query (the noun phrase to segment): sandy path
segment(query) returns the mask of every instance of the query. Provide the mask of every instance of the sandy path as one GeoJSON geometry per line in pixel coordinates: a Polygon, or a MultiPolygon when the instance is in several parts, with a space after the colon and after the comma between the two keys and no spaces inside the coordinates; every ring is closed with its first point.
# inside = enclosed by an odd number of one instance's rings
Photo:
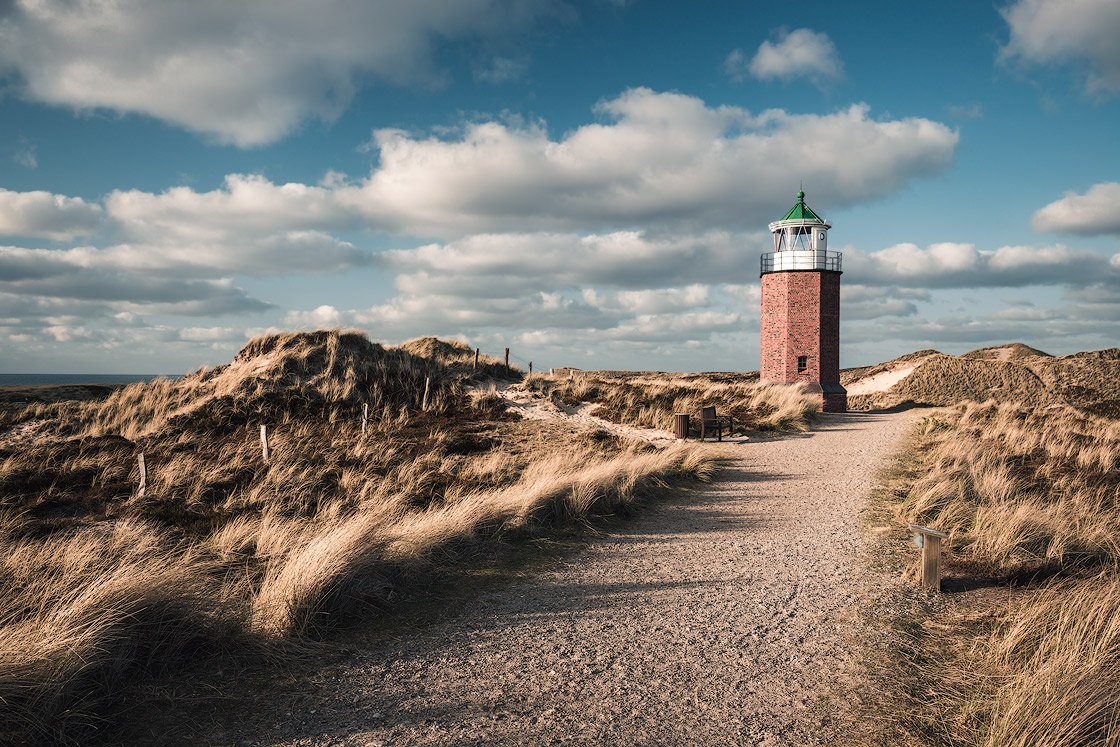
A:
{"type": "Polygon", "coordinates": [[[862,542],[858,515],[877,467],[912,418],[904,413],[831,416],[808,437],[707,446],[734,459],[709,487],[683,501],[664,504],[562,560],[545,572],[483,593],[459,615],[361,652],[324,691],[318,713],[294,714],[272,734],[255,735],[261,744],[450,745],[487,744],[808,745],[838,743],[836,706],[820,700],[828,682],[860,655],[857,624],[850,613],[856,578],[868,578],[859,558],[862,542]]]}
{"type": "Polygon", "coordinates": [[[612,422],[594,415],[599,406],[597,403],[586,403],[571,407],[559,406],[551,400],[533,392],[513,387],[507,387],[496,392],[505,399],[510,409],[526,420],[562,421],[574,428],[586,430],[604,430],[624,437],[642,440],[661,446],[667,446],[677,441],[672,433],[667,431],[636,427],[612,422]]]}

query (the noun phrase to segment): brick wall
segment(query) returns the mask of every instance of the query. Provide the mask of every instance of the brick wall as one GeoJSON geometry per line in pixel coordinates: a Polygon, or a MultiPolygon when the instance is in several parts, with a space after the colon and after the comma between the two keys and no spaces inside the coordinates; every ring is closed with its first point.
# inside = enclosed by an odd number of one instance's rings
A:
{"type": "Polygon", "coordinates": [[[839,386],[839,303],[840,273],[828,271],[784,271],[762,275],[762,313],[760,335],[761,354],[760,367],[761,378],[778,382],[803,382],[811,384],[831,384],[829,397],[821,397],[827,411],[845,411],[839,400],[844,396],[833,391],[839,386]],[[805,371],[798,371],[798,356],[806,356],[805,371]]]}

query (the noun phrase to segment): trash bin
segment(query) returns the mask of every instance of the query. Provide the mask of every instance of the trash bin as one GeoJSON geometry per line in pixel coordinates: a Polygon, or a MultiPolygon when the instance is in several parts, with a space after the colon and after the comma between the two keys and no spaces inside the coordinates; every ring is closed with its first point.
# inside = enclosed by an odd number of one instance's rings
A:
{"type": "Polygon", "coordinates": [[[690,417],[688,413],[675,413],[675,424],[674,433],[676,438],[681,439],[687,439],[689,430],[689,421],[690,417]]]}

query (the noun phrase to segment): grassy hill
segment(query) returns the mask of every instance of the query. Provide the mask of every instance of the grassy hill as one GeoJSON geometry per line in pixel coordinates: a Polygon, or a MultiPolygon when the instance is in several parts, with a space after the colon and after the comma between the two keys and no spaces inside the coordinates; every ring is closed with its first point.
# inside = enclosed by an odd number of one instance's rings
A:
{"type": "Polygon", "coordinates": [[[1120,611],[1120,423],[1058,403],[1034,408],[1013,403],[965,403],[932,411],[919,421],[897,463],[885,475],[885,496],[898,522],[898,544],[907,543],[906,523],[936,527],[951,535],[944,552],[946,593],[915,617],[897,619],[897,657],[891,675],[903,691],[901,701],[887,710],[925,745],[1120,745],[1120,611]]]}
{"type": "Polygon", "coordinates": [[[849,408],[855,410],[882,409],[908,404],[943,406],[968,401],[1012,402],[1031,407],[1068,405],[1089,414],[1120,418],[1120,398],[1114,384],[1120,380],[1120,348],[1053,356],[1019,343],[980,349],[958,356],[944,354],[934,350],[922,350],[874,366],[844,370],[840,381],[849,389],[849,408]]]}
{"type": "MultiPolygon", "coordinates": [[[[625,513],[675,481],[705,478],[713,462],[691,447],[664,448],[558,422],[526,421],[509,412],[496,387],[543,387],[487,357],[476,368],[470,347],[428,337],[396,347],[381,346],[356,331],[266,335],[252,340],[225,366],[103,392],[80,391],[77,400],[18,393],[0,416],[0,743],[91,740],[91,725],[102,724],[137,677],[174,669],[177,663],[246,655],[292,656],[293,643],[329,634],[332,625],[385,608],[405,588],[422,587],[431,574],[450,572],[463,557],[500,557],[499,548],[581,524],[598,515],[625,513]],[[139,491],[139,455],[145,457],[146,488],[139,491]],[[269,455],[262,451],[261,426],[266,427],[269,455]]],[[[770,429],[800,429],[814,408],[790,387],[738,388],[743,421],[770,429]]],[[[627,394],[673,407],[674,398],[629,389],[627,394]]]]}

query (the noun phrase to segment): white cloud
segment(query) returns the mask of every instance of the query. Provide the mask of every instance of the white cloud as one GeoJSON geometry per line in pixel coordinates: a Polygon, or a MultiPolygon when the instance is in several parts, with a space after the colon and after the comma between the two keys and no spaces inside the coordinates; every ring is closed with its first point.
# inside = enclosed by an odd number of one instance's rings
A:
{"type": "Polygon", "coordinates": [[[723,70],[726,75],[736,81],[741,81],[745,79],[745,75],[748,62],[745,55],[741,49],[735,48],[728,54],[723,63],[723,70]]]}
{"type": "Polygon", "coordinates": [[[69,197],[44,191],[18,192],[0,188],[0,236],[21,236],[45,238],[55,240],[70,240],[77,236],[93,233],[101,224],[103,212],[100,206],[77,197],[69,197]]]}
{"type": "Polygon", "coordinates": [[[397,288],[408,293],[453,293],[466,296],[507,297],[567,287],[609,286],[626,289],[668,288],[690,283],[745,279],[757,276],[757,264],[743,258],[757,253],[767,244],[764,235],[715,232],[697,235],[663,235],[629,231],[587,235],[550,233],[474,235],[457,241],[383,253],[381,260],[398,272],[397,288]]]}
{"type": "Polygon", "coordinates": [[[120,265],[110,253],[90,247],[82,247],[65,250],[32,249],[0,246],[0,293],[11,296],[91,302],[101,309],[131,310],[141,308],[153,311],[191,315],[213,315],[267,310],[271,305],[252,298],[226,278],[198,279],[144,274],[120,265]]]}
{"type": "Polygon", "coordinates": [[[365,183],[344,195],[374,223],[400,232],[448,237],[489,231],[580,230],[657,225],[758,227],[787,207],[796,186],[791,181],[787,163],[802,164],[799,171],[816,203],[839,208],[889,193],[916,178],[937,173],[951,162],[959,134],[941,123],[919,118],[878,121],[870,118],[868,107],[860,103],[830,114],[795,114],[771,109],[756,115],[735,106],[708,107],[696,97],[634,88],[595,107],[611,122],[584,125],[554,141],[541,124],[516,126],[492,121],[468,125],[460,139],[421,138],[398,130],[376,130],[373,143],[380,151],[380,165],[365,183]]]}
{"type": "Polygon", "coordinates": [[[922,248],[910,243],[903,243],[872,252],[849,248],[843,249],[845,273],[865,284],[916,286],[926,288],[1016,287],[1032,285],[1075,285],[1095,282],[1107,277],[1120,278],[1120,274],[1107,257],[1093,251],[1073,249],[1061,244],[1041,246],[1006,246],[991,250],[979,250],[972,244],[942,242],[922,248]]]}
{"type": "MultiPolygon", "coordinates": [[[[385,265],[397,272],[398,296],[366,309],[342,310],[332,306],[289,315],[289,322],[310,326],[353,324],[396,339],[430,333],[464,335],[473,340],[515,339],[518,344],[561,355],[584,346],[654,356],[670,350],[683,357],[694,344],[729,352],[724,336],[753,338],[760,299],[754,258],[766,245],[766,235],[713,232],[697,235],[654,232],[617,232],[591,235],[543,233],[481,235],[384,254],[385,265]]],[[[970,244],[943,242],[924,247],[904,243],[873,252],[846,249],[841,313],[856,340],[875,339],[876,329],[914,332],[915,339],[940,336],[942,340],[986,339],[1000,330],[1022,331],[1029,318],[1046,321],[1049,327],[1087,335],[1085,323],[1069,311],[1056,316],[1034,311],[965,320],[959,329],[951,327],[951,315],[933,324],[918,306],[935,301],[933,289],[1048,285],[1075,288],[1110,277],[1120,277],[1104,255],[1062,246],[1006,246],[983,251],[970,244]]],[[[742,354],[753,357],[757,340],[742,354]]]]}
{"type": "Polygon", "coordinates": [[[123,241],[97,250],[98,262],[121,269],[158,273],[176,272],[179,277],[217,277],[231,273],[263,276],[298,271],[332,272],[371,264],[372,254],[334,236],[329,232],[358,228],[362,222],[353,209],[342,205],[336,191],[342,184],[327,188],[295,184],[276,185],[260,176],[228,175],[222,188],[202,193],[180,186],[158,194],[136,191],[115,191],[103,198],[104,206],[78,198],[43,192],[17,192],[0,189],[0,235],[40,237],[61,241],[103,232],[123,241]]]}
{"type": "Polygon", "coordinates": [[[342,312],[330,305],[322,305],[310,311],[289,311],[285,317],[285,325],[300,328],[310,328],[315,329],[340,327],[343,322],[342,312]]]}
{"type": "Polygon", "coordinates": [[[330,232],[358,228],[361,223],[354,210],[340,203],[339,192],[346,184],[333,177],[329,186],[313,186],[297,183],[275,184],[258,175],[227,175],[222,188],[202,193],[181,186],[156,194],[139,191],[114,191],[105,198],[106,213],[125,242],[106,250],[123,266],[154,271],[169,269],[204,276],[235,272],[257,276],[297,271],[337,271],[370,263],[369,253],[332,236],[330,232]]]}
{"type": "Polygon", "coordinates": [[[750,323],[740,298],[751,296],[746,285],[727,284],[727,279],[751,280],[758,274],[754,262],[743,262],[744,245],[750,255],[763,245],[765,238],[714,232],[697,236],[648,235],[636,231],[585,236],[553,233],[472,236],[446,244],[435,244],[383,254],[385,265],[397,272],[398,296],[366,309],[341,310],[333,306],[289,313],[287,323],[303,327],[354,325],[366,327],[379,336],[401,339],[420,334],[465,335],[473,340],[518,339],[518,344],[560,348],[563,340],[579,345],[690,345],[727,332],[742,332],[750,323]]]}
{"type": "Polygon", "coordinates": [[[724,69],[732,78],[741,79],[748,73],[759,80],[781,79],[788,80],[798,77],[808,78],[818,86],[843,78],[844,72],[843,64],[835,45],[826,33],[813,31],[807,28],[800,28],[792,31],[778,30],[775,41],[764,41],[748,64],[744,54],[738,49],[732,51],[725,60],[724,69]]]}
{"type": "MultiPolygon", "coordinates": [[[[927,278],[940,275],[955,275],[974,270],[980,262],[980,256],[974,245],[948,242],[934,243],[923,249],[911,243],[898,244],[870,253],[868,257],[876,269],[890,277],[903,279],[912,278],[927,278]]],[[[849,263],[861,255],[847,252],[846,257],[849,263]]]]}
{"type": "Polygon", "coordinates": [[[1085,194],[1068,192],[1061,198],[1037,210],[1032,217],[1031,224],[1036,231],[1055,232],[1065,232],[1083,235],[1120,235],[1120,182],[1094,184],[1085,194]]]}
{"type": "Polygon", "coordinates": [[[401,85],[437,85],[444,75],[433,64],[432,47],[441,40],[495,38],[510,35],[556,10],[550,0],[417,0],[413,2],[324,0],[312,4],[271,0],[198,0],[188,3],[146,2],[142,0],[88,0],[77,4],[63,0],[17,0],[0,25],[0,67],[19,72],[25,94],[38,101],[81,109],[104,108],[122,112],[140,112],[243,147],[276,141],[309,117],[331,121],[347,108],[357,89],[368,80],[401,85]]]}
{"type": "Polygon", "coordinates": [[[645,314],[627,320],[615,327],[605,331],[603,337],[631,342],[660,342],[678,345],[707,340],[716,332],[741,331],[750,323],[749,318],[740,313],[730,310],[708,310],[704,311],[688,311],[671,314],[645,314]]]}
{"type": "Polygon", "coordinates": [[[914,300],[929,301],[931,296],[927,290],[892,287],[877,287],[848,283],[841,283],[841,318],[845,320],[858,320],[877,319],[885,317],[913,316],[919,312],[914,300]]]}
{"type": "Polygon", "coordinates": [[[181,243],[208,243],[224,241],[234,234],[240,238],[246,235],[269,235],[288,230],[341,229],[355,224],[350,211],[338,203],[336,196],[337,187],[311,186],[299,183],[274,184],[260,175],[231,174],[226,176],[222,188],[202,193],[186,187],[175,187],[158,194],[135,190],[111,192],[105,199],[107,212],[131,239],[150,241],[165,237],[181,243]]]}
{"type": "Polygon", "coordinates": [[[1060,64],[1073,63],[1085,68],[1085,87],[1088,93],[1104,95],[1120,93],[1120,10],[1120,4],[1113,0],[1065,0],[1061,3],[1050,0],[1018,0],[1001,11],[1010,31],[1009,41],[1000,51],[1001,60],[1039,64],[1060,64]]]}
{"type": "Polygon", "coordinates": [[[231,327],[211,326],[213,327],[186,327],[178,330],[179,339],[186,342],[233,343],[244,341],[246,337],[244,331],[231,327]]]}
{"type": "Polygon", "coordinates": [[[20,355],[5,360],[9,370],[23,371],[64,370],[80,359],[83,372],[112,372],[131,371],[179,373],[188,368],[197,368],[200,362],[210,357],[210,363],[226,362],[249,337],[250,330],[228,327],[177,327],[147,321],[135,313],[110,311],[86,301],[68,310],[58,307],[52,315],[28,314],[18,318],[4,318],[4,311],[13,300],[18,304],[29,305],[26,298],[12,298],[0,291],[0,349],[16,349],[20,355]]]}
{"type": "Polygon", "coordinates": [[[874,121],[863,104],[826,115],[797,115],[774,109],[757,115],[735,107],[709,107],[695,97],[634,89],[595,107],[612,121],[581,126],[558,140],[550,138],[544,126],[486,122],[468,125],[458,138],[419,137],[396,131],[378,131],[375,136],[381,162],[364,181],[350,181],[338,174],[328,174],[320,184],[274,183],[259,175],[229,174],[219,188],[204,192],[178,186],[159,193],[131,190],[110,192],[101,205],[47,193],[1,193],[0,232],[64,239],[102,228],[118,243],[110,248],[122,265],[148,269],[169,268],[202,276],[214,272],[268,274],[302,269],[332,271],[369,263],[368,253],[336,237],[337,233],[363,230],[453,238],[496,231],[582,231],[642,227],[701,230],[757,227],[787,208],[790,197],[773,187],[790,179],[783,163],[797,162],[817,204],[840,207],[883,195],[914,179],[940,170],[952,159],[958,133],[926,119],[874,121]]]}
{"type": "Polygon", "coordinates": [[[235,234],[218,241],[193,243],[155,242],[147,244],[116,244],[99,251],[105,260],[120,268],[152,274],[175,274],[180,277],[214,277],[233,273],[259,277],[297,272],[335,272],[371,264],[372,254],[320,231],[288,231],[259,237],[248,235],[240,239],[235,234]]]}
{"type": "Polygon", "coordinates": [[[843,325],[842,339],[850,354],[856,350],[875,350],[888,341],[897,341],[896,349],[907,352],[924,347],[960,352],[970,348],[1012,341],[1026,341],[1043,349],[1054,348],[1070,351],[1115,344],[1115,323],[1120,321],[1120,302],[1089,305],[1076,303],[1046,307],[1014,307],[998,309],[987,313],[955,312],[934,317],[922,314],[875,319],[873,323],[857,321],[843,325]]]}
{"type": "Polygon", "coordinates": [[[711,302],[711,288],[706,285],[696,283],[680,288],[667,288],[621,291],[615,295],[620,307],[626,311],[647,314],[657,314],[708,306],[711,302]]]}

